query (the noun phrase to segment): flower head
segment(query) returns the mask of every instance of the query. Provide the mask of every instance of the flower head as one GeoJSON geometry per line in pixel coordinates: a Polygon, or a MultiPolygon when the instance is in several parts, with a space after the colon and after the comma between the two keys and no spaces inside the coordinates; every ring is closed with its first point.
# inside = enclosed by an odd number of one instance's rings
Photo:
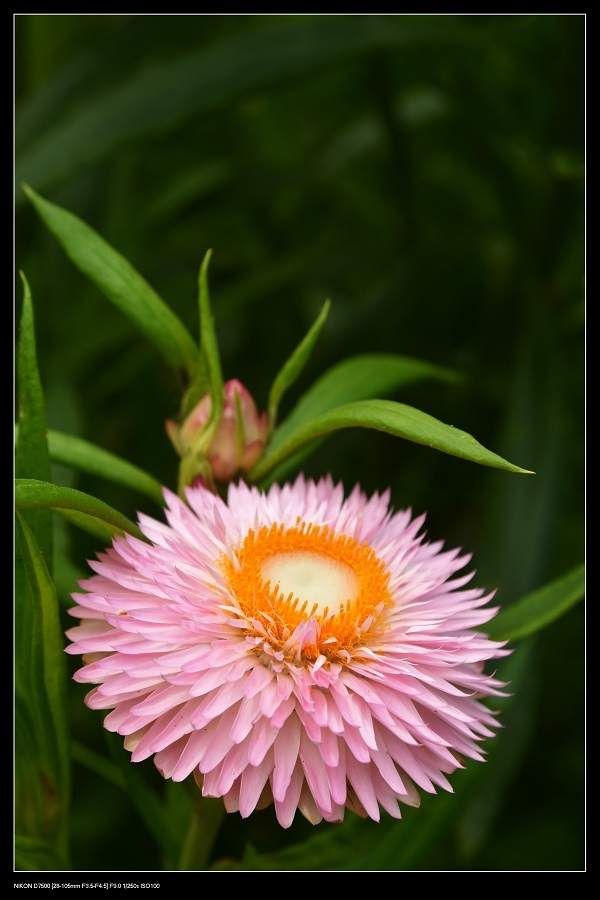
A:
{"type": "Polygon", "coordinates": [[[381,807],[400,818],[398,802],[419,805],[417,787],[433,793],[436,786],[452,790],[446,776],[462,766],[463,758],[483,759],[479,742],[492,735],[496,720],[480,698],[501,693],[502,684],[483,670],[484,662],[507,653],[475,628],[496,614],[481,589],[465,587],[472,575],[454,576],[470,559],[419,536],[425,517],[412,518],[410,511],[390,512],[388,493],[367,498],[357,486],[346,500],[341,486],[326,478],[314,483],[300,476],[295,482],[263,493],[243,483],[229,485],[228,503],[201,486],[187,489],[187,504],[166,491],[168,525],[140,515],[140,526],[150,544],[126,535],[90,565],[97,574],[80,584],[86,593],[73,595],[79,605],[70,612],[82,622],[68,632],[68,653],[85,655],[75,680],[97,685],[85,699],[92,709],[112,709],[105,719],[105,728],[122,734],[134,762],[152,756],[162,776],[179,782],[193,773],[205,796],[222,797],[228,811],[239,811],[243,817],[273,801],[280,825],[289,827],[298,808],[310,822],[343,820],[345,807],[378,820],[381,807]]]}
{"type": "MultiPolygon", "coordinates": [[[[208,448],[202,455],[208,464],[213,478],[217,481],[231,481],[238,473],[248,471],[258,460],[264,450],[268,426],[266,413],[259,414],[253,399],[242,383],[233,378],[223,385],[223,410],[221,420],[208,448]]],[[[212,404],[210,394],[205,394],[179,427],[174,420],[167,420],[166,425],[167,432],[178,453],[183,457],[189,453],[195,454],[195,446],[209,418],[212,404]]]]}

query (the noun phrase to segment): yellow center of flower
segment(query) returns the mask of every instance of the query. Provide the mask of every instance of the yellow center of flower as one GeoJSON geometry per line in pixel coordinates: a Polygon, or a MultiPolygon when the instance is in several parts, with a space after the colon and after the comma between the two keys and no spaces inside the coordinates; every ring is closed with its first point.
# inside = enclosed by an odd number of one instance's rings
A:
{"type": "Polygon", "coordinates": [[[393,602],[388,588],[389,574],[384,564],[370,547],[348,536],[337,534],[326,526],[316,526],[299,521],[295,527],[287,528],[282,525],[263,526],[258,532],[250,530],[241,544],[231,555],[222,557],[221,564],[231,589],[249,626],[248,632],[265,634],[276,648],[293,651],[289,641],[298,626],[312,617],[316,624],[314,641],[303,644],[301,656],[306,659],[316,659],[320,654],[345,661],[348,653],[367,641],[381,626],[381,613],[393,602]]]}

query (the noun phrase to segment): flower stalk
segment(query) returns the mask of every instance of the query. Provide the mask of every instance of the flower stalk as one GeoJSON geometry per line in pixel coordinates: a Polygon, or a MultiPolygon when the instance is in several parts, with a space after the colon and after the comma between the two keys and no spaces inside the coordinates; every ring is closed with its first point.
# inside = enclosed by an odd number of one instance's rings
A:
{"type": "Polygon", "coordinates": [[[208,869],[208,865],[214,844],[225,815],[225,808],[221,802],[212,798],[206,798],[201,795],[192,779],[188,779],[185,786],[189,786],[189,792],[191,803],[191,815],[187,833],[183,843],[178,867],[178,871],[200,871],[208,869]]]}

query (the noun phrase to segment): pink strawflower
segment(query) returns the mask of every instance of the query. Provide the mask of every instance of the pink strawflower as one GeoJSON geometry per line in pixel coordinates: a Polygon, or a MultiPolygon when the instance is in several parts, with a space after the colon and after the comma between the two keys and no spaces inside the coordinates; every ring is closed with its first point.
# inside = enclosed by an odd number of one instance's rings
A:
{"type": "Polygon", "coordinates": [[[325,477],[316,483],[299,476],[295,482],[263,493],[243,483],[230,485],[227,503],[202,486],[187,489],[188,505],[166,490],[168,525],[142,515],[139,524],[150,544],[126,535],[90,565],[97,574],[82,583],[72,615],[83,621],[68,632],[70,654],[86,654],[74,680],[96,684],[85,700],[92,709],[111,709],[104,726],[123,735],[134,763],[153,755],[161,775],[179,782],[193,773],[205,796],[222,797],[228,811],[247,816],[273,801],[280,825],[288,828],[298,808],[310,822],[341,822],[346,807],[363,816],[380,818],[380,806],[399,819],[398,801],[418,806],[417,786],[431,793],[438,786],[452,791],[446,775],[462,767],[463,758],[483,759],[479,742],[492,735],[496,720],[480,698],[501,693],[502,683],[483,671],[484,662],[508,653],[475,629],[493,617],[497,609],[484,607],[491,596],[476,588],[463,589],[473,575],[454,576],[471,559],[418,536],[425,518],[388,510],[389,492],[367,498],[357,486],[345,501],[342,486],[325,477]]]}

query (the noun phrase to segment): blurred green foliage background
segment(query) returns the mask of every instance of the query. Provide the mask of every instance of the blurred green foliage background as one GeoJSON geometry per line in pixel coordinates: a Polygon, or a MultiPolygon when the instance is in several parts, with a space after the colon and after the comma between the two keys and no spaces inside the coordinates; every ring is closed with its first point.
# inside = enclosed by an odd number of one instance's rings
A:
{"type": "MultiPolygon", "coordinates": [[[[458,385],[415,384],[394,397],[474,435],[482,444],[537,475],[519,476],[488,469],[369,430],[342,431],[329,439],[304,465],[309,476],[330,473],[350,487],[358,480],[367,492],[391,486],[393,505],[428,512],[428,535],[474,552],[477,584],[497,589],[504,606],[582,561],[584,517],[584,15],[71,15],[17,14],[15,18],[16,74],[16,268],[25,271],[33,293],[39,361],[50,428],[82,436],[146,469],[171,488],[176,487],[177,461],[163,426],[178,410],[180,386],[156,352],[74,267],[27,202],[21,182],[83,218],[130,261],[197,335],[197,272],[207,248],[214,248],[209,281],[225,379],[240,378],[264,410],[272,378],[330,297],[331,313],[311,362],[284,402],[283,415],[322,371],[353,353],[389,352],[418,357],[463,373],[458,385]]],[[[341,833],[336,867],[474,870],[573,870],[584,866],[583,646],[584,616],[581,605],[514,653],[514,695],[487,765],[475,765],[477,784],[462,795],[460,772],[454,797],[426,797],[421,810],[409,810],[400,826],[357,821],[341,833]]],[[[73,768],[72,868],[127,871],[158,868],[156,842],[124,790],[76,761],[73,768]]],[[[248,868],[322,868],[318,839],[338,826],[311,826],[300,820],[285,834],[267,809],[245,822],[229,815],[215,848],[215,858],[245,858],[248,868]],[[310,837],[301,852],[289,849],[310,837]]],[[[64,607],[86,560],[100,549],[90,536],[57,523],[57,575],[64,607]]],[[[101,715],[85,709],[83,685],[70,686],[71,730],[76,742],[127,763],[128,755],[101,728],[101,715]]],[[[150,501],[90,477],[55,468],[54,480],[94,494],[133,518],[137,509],[160,516],[150,501]]],[[[145,781],[177,806],[151,763],[137,767],[145,781]]]]}

